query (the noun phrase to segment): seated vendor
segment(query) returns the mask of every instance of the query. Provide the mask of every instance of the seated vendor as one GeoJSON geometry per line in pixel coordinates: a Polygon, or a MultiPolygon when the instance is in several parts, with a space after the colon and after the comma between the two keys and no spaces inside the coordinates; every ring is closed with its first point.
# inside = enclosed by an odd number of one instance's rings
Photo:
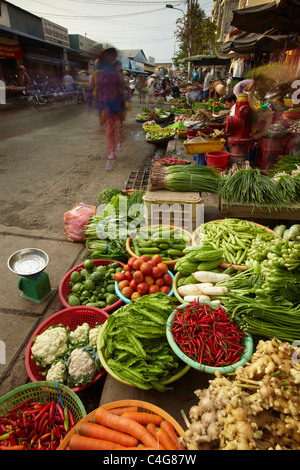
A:
{"type": "Polygon", "coordinates": [[[224,103],[227,108],[230,109],[230,115],[234,115],[235,113],[235,107],[237,98],[235,94],[233,93],[229,93],[224,96],[224,103]]]}

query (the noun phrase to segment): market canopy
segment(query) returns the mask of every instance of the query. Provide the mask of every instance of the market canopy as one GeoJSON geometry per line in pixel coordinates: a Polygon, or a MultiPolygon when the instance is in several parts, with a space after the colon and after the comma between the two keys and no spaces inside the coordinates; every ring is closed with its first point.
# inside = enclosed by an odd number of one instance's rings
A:
{"type": "Polygon", "coordinates": [[[229,57],[216,56],[210,55],[212,56],[200,55],[195,55],[182,59],[181,58],[178,62],[182,63],[187,62],[192,62],[198,65],[199,66],[208,66],[225,65],[231,62],[231,58],[229,57]]]}
{"type": "Polygon", "coordinates": [[[291,50],[300,47],[300,41],[297,34],[289,35],[276,35],[252,33],[242,32],[229,40],[221,46],[220,52],[227,54],[233,51],[240,54],[249,54],[257,52],[272,52],[276,50],[285,49],[291,50]]]}
{"type": "Polygon", "coordinates": [[[243,31],[255,33],[263,33],[272,30],[276,30],[287,33],[300,33],[300,0],[279,0],[279,2],[274,1],[269,3],[246,8],[233,11],[233,17],[231,25],[243,31]]]}

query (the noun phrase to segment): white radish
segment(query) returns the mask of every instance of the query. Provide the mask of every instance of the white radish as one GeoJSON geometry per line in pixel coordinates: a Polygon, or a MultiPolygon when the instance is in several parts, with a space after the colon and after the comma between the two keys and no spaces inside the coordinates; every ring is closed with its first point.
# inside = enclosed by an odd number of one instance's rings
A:
{"type": "Polygon", "coordinates": [[[203,293],[202,289],[206,287],[211,287],[215,286],[211,283],[200,283],[198,284],[189,284],[178,287],[178,289],[177,290],[180,296],[191,295],[199,295],[203,294],[203,293]]]}
{"type": "Polygon", "coordinates": [[[190,296],[186,296],[182,299],[186,302],[198,301],[209,301],[210,303],[211,299],[210,296],[204,295],[200,295],[196,296],[188,295],[190,296]]]}
{"type": "Polygon", "coordinates": [[[206,287],[202,289],[202,293],[206,295],[211,296],[223,295],[225,291],[226,292],[229,290],[225,287],[220,287],[214,286],[212,287],[206,287]]]}
{"type": "Polygon", "coordinates": [[[214,284],[218,282],[225,281],[229,279],[230,279],[230,275],[221,273],[215,273],[207,271],[198,271],[194,273],[192,273],[195,278],[196,279],[201,282],[205,283],[209,282],[214,284]]]}

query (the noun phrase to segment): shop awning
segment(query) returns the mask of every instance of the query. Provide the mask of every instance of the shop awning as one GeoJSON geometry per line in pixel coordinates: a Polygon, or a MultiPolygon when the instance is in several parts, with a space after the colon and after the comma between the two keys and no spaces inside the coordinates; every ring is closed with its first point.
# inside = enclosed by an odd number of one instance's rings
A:
{"type": "Polygon", "coordinates": [[[182,63],[187,62],[192,62],[197,65],[202,66],[226,65],[231,62],[231,58],[229,57],[215,56],[195,55],[193,56],[182,59],[181,58],[178,62],[182,63]]]}
{"type": "Polygon", "coordinates": [[[248,54],[260,52],[272,52],[276,50],[284,49],[291,50],[300,47],[300,38],[297,34],[287,35],[275,35],[252,33],[242,32],[225,43],[221,47],[220,51],[227,54],[233,51],[239,54],[248,54]]]}
{"type": "Polygon", "coordinates": [[[280,0],[278,4],[276,1],[264,4],[233,11],[233,18],[231,22],[231,25],[245,32],[260,33],[264,33],[273,30],[278,30],[279,32],[292,33],[300,33],[300,4],[299,0],[280,0]]]}

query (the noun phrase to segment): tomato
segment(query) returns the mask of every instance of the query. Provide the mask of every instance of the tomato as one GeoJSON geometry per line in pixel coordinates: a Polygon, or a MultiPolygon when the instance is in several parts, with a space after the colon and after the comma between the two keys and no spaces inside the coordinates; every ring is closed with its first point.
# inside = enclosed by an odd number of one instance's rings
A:
{"type": "Polygon", "coordinates": [[[125,274],[125,279],[129,281],[130,282],[133,278],[133,273],[131,271],[127,271],[123,274],[125,274]]]}
{"type": "Polygon", "coordinates": [[[147,262],[153,267],[157,266],[156,265],[155,261],[154,261],[151,259],[147,262]]]}
{"type": "Polygon", "coordinates": [[[154,283],[155,282],[153,277],[149,275],[146,275],[144,279],[144,283],[145,282],[149,285],[153,285],[154,283]]]}
{"type": "Polygon", "coordinates": [[[127,286],[128,287],[124,287],[121,292],[124,297],[129,298],[131,297],[134,292],[134,291],[131,287],[127,286]]]}
{"type": "Polygon", "coordinates": [[[134,292],[131,296],[131,300],[133,300],[139,297],[141,297],[141,294],[138,292],[134,292]]]}
{"type": "Polygon", "coordinates": [[[135,271],[133,274],[133,280],[138,284],[144,281],[144,274],[140,271],[135,271]]]}
{"type": "Polygon", "coordinates": [[[145,295],[148,291],[149,289],[149,285],[147,283],[143,282],[142,282],[137,285],[137,293],[138,291],[141,295],[145,295]]]}
{"type": "Polygon", "coordinates": [[[138,284],[134,279],[130,281],[129,285],[132,289],[133,287],[134,292],[136,289],[138,284]]]}
{"type": "Polygon", "coordinates": [[[159,263],[158,262],[157,267],[161,267],[159,268],[163,269],[164,274],[167,274],[168,272],[168,266],[164,263],[159,263]]]}
{"type": "Polygon", "coordinates": [[[141,259],[146,262],[147,262],[151,259],[146,255],[141,255],[140,258],[141,259]]]}
{"type": "Polygon", "coordinates": [[[129,267],[131,267],[132,270],[133,268],[133,263],[136,259],[136,258],[132,256],[132,257],[129,258],[127,263],[129,267]]]}
{"type": "Polygon", "coordinates": [[[157,265],[158,263],[162,263],[162,256],[158,254],[156,254],[152,256],[151,260],[153,260],[156,264],[157,265]]]}
{"type": "Polygon", "coordinates": [[[172,285],[172,278],[170,274],[165,274],[162,279],[163,279],[165,285],[168,286],[172,285]]]}
{"type": "Polygon", "coordinates": [[[168,295],[171,289],[169,286],[163,286],[160,288],[160,292],[162,292],[167,295],[168,295]]]}
{"type": "Polygon", "coordinates": [[[128,264],[124,266],[123,269],[125,271],[131,271],[131,269],[128,265],[128,264]]]}
{"type": "Polygon", "coordinates": [[[155,285],[151,285],[150,287],[149,285],[149,294],[151,294],[158,293],[160,290],[159,286],[155,285]]]}
{"type": "Polygon", "coordinates": [[[164,273],[162,269],[156,266],[157,267],[153,267],[152,270],[151,275],[156,279],[157,279],[163,276],[164,273]]]}
{"type": "Polygon", "coordinates": [[[114,280],[118,282],[120,282],[126,279],[125,277],[125,273],[121,272],[116,272],[114,275],[114,280]]]}
{"type": "Polygon", "coordinates": [[[124,280],[120,282],[119,281],[118,286],[118,287],[121,292],[123,288],[129,286],[129,282],[128,280],[124,280]]]}
{"type": "Polygon", "coordinates": [[[135,271],[139,271],[140,269],[141,264],[144,262],[144,261],[139,258],[137,258],[133,263],[133,270],[135,271]]]}
{"type": "Polygon", "coordinates": [[[160,287],[164,286],[164,283],[163,278],[158,278],[157,280],[156,278],[155,285],[158,285],[156,286],[160,287]]]}
{"type": "Polygon", "coordinates": [[[140,267],[140,271],[144,274],[150,274],[152,268],[151,264],[150,264],[147,262],[143,262],[140,267]]]}

